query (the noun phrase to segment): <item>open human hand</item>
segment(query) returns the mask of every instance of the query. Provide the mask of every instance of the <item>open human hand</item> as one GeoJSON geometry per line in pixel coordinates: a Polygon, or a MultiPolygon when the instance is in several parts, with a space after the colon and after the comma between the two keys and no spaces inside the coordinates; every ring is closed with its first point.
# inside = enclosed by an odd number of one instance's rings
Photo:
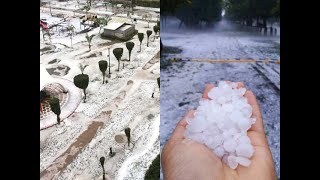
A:
{"type": "MultiPolygon", "coordinates": [[[[165,180],[258,180],[276,180],[275,170],[271,152],[265,135],[262,118],[259,106],[255,97],[251,91],[247,90],[244,96],[248,99],[248,103],[253,107],[252,117],[256,118],[256,123],[248,130],[247,134],[250,139],[255,151],[251,159],[251,163],[249,167],[239,166],[234,170],[224,163],[205,145],[184,137],[184,133],[187,123],[186,121],[187,117],[193,117],[195,111],[191,110],[180,120],[170,138],[165,145],[162,152],[161,157],[162,168],[164,177],[165,180]]],[[[208,93],[214,86],[214,84],[208,84],[206,87],[202,97],[209,100],[208,93]]],[[[244,87],[244,83],[238,82],[238,88],[244,87]]]]}

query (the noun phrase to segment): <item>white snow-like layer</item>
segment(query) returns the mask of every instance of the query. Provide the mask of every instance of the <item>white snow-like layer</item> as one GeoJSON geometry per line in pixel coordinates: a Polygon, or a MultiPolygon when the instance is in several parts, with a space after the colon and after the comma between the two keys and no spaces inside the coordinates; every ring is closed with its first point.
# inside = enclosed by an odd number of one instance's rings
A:
{"type": "Polygon", "coordinates": [[[239,58],[245,58],[266,59],[264,58],[276,59],[280,58],[280,43],[279,26],[277,36],[264,35],[252,29],[246,29],[243,27],[226,20],[219,21],[213,28],[208,28],[201,30],[195,30],[191,28],[184,28],[186,27],[179,28],[180,21],[175,18],[168,17],[166,21],[161,22],[161,33],[162,43],[166,46],[173,46],[181,48],[183,51],[178,55],[187,58],[207,58],[216,59],[239,58]]]}
{"type": "Polygon", "coordinates": [[[159,114],[160,108],[159,103],[155,98],[151,98],[150,95],[153,91],[153,87],[158,85],[154,82],[145,81],[139,87],[124,103],[117,112],[97,133],[95,137],[88,145],[67,168],[57,179],[76,179],[81,176],[85,175],[90,179],[96,179],[101,176],[102,170],[98,159],[102,156],[106,156],[105,169],[109,176],[113,179],[128,179],[127,176],[131,176],[143,179],[145,172],[152,161],[159,152],[159,114]],[[126,144],[120,144],[116,143],[114,137],[118,134],[123,133],[126,127],[131,127],[131,141],[134,145],[132,149],[128,150],[126,144]],[[142,161],[143,166],[139,172],[134,169],[130,168],[135,161],[142,161]],[[116,155],[111,158],[108,155],[109,147],[112,147],[116,155]],[[125,166],[131,171],[125,171],[126,167],[125,166]],[[148,117],[151,113],[152,117],[148,117]]]}
{"type": "Polygon", "coordinates": [[[200,104],[195,113],[193,118],[188,118],[187,121],[188,125],[186,126],[185,137],[189,138],[206,145],[208,147],[232,169],[236,169],[239,164],[243,166],[249,166],[251,162],[249,159],[253,155],[254,151],[249,138],[246,133],[255,122],[255,118],[251,118],[252,114],[252,107],[248,103],[246,97],[244,97],[246,90],[245,88],[237,88],[238,84],[236,83],[228,83],[225,81],[220,81],[217,86],[208,92],[209,99],[204,99],[200,101],[200,104]]]}
{"type": "Polygon", "coordinates": [[[84,118],[81,118],[82,120],[76,120],[73,118],[68,118],[63,121],[62,125],[57,128],[56,127],[52,127],[47,130],[44,130],[40,132],[40,139],[41,137],[40,144],[41,142],[40,149],[40,172],[47,168],[61,153],[65,152],[68,148],[76,139],[86,128],[87,123],[88,122],[84,121],[83,122],[84,118]]]}

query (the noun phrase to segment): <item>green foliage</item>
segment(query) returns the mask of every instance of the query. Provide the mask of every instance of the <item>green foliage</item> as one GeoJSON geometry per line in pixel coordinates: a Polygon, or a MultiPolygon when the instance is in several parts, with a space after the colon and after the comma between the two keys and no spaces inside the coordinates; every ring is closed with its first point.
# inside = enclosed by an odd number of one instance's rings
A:
{"type": "Polygon", "coordinates": [[[87,32],[85,37],[88,43],[89,47],[89,51],[91,51],[91,42],[92,40],[95,35],[93,34],[89,36],[87,32]]]}
{"type": "Polygon", "coordinates": [[[151,30],[147,30],[146,32],[147,36],[147,46],[148,48],[149,38],[152,33],[152,31],[151,30]]]}
{"type": "MultiPolygon", "coordinates": [[[[159,32],[160,28],[160,26],[156,25],[154,27],[153,25],[153,30],[155,33],[155,35],[159,32]]],[[[155,41],[155,36],[154,39],[155,41]]]]}
{"type": "Polygon", "coordinates": [[[123,54],[123,48],[115,48],[113,51],[114,56],[115,56],[118,61],[118,71],[120,71],[120,61],[123,54]]]}
{"type": "MultiPolygon", "coordinates": [[[[253,19],[261,20],[265,21],[269,18],[273,16],[279,17],[280,15],[280,0],[226,0],[225,2],[226,16],[232,19],[244,21],[248,22],[247,23],[247,25],[251,25],[253,19]]],[[[264,27],[266,25],[264,21],[264,27]]]]}
{"type": "Polygon", "coordinates": [[[160,1],[161,15],[172,14],[174,14],[176,12],[177,8],[181,6],[182,5],[191,3],[188,1],[190,0],[162,0],[160,1]]]}
{"type": "Polygon", "coordinates": [[[222,5],[222,0],[192,0],[192,3],[187,3],[183,4],[176,9],[176,15],[178,19],[187,26],[192,26],[197,25],[203,22],[207,24],[210,24],[221,19],[222,5]]]}
{"type": "Polygon", "coordinates": [[[131,52],[134,46],[134,43],[132,42],[126,42],[126,48],[128,49],[129,53],[129,62],[131,58],[131,52]]]}
{"type": "Polygon", "coordinates": [[[60,123],[60,117],[59,117],[61,113],[60,105],[59,100],[58,98],[54,97],[51,99],[50,98],[49,104],[51,109],[54,113],[55,114],[57,115],[57,121],[59,125],[60,123]]]}
{"type": "Polygon", "coordinates": [[[52,98],[52,100],[51,98],[49,102],[51,110],[55,113],[55,114],[60,115],[61,111],[59,101],[59,99],[55,97],[52,98]]]}
{"type": "Polygon", "coordinates": [[[140,42],[140,53],[141,51],[141,45],[144,38],[144,34],[142,33],[138,33],[138,38],[140,42]]]}
{"type": "Polygon", "coordinates": [[[130,144],[130,140],[131,134],[130,133],[131,129],[129,128],[125,128],[125,133],[128,140],[128,147],[130,144]]]}
{"type": "Polygon", "coordinates": [[[149,39],[149,37],[152,33],[152,31],[151,30],[147,30],[146,33],[148,37],[149,39]]]}
{"type": "Polygon", "coordinates": [[[273,7],[271,11],[271,14],[276,17],[280,17],[280,0],[277,0],[273,7]]]}
{"type": "Polygon", "coordinates": [[[100,157],[100,163],[102,167],[104,167],[105,157],[100,157]]]}
{"type": "Polygon", "coordinates": [[[153,0],[137,0],[135,4],[138,6],[148,7],[159,8],[160,6],[160,5],[159,1],[153,0]]]}
{"type": "Polygon", "coordinates": [[[78,74],[80,75],[76,75],[74,78],[74,82],[75,86],[81,89],[86,89],[88,86],[89,80],[89,76],[86,74],[78,74]]]}
{"type": "Polygon", "coordinates": [[[79,10],[82,10],[83,12],[83,10],[87,13],[91,8],[91,7],[87,5],[83,7],[79,10]]]}
{"type": "Polygon", "coordinates": [[[100,26],[99,32],[100,34],[100,32],[102,28],[102,27],[107,25],[111,19],[111,17],[110,16],[106,16],[104,19],[104,17],[96,18],[94,22],[96,24],[99,26],[100,26]]]}
{"type": "Polygon", "coordinates": [[[103,180],[107,179],[105,177],[105,171],[104,167],[105,157],[100,157],[100,163],[102,167],[103,171],[103,180]]]}
{"type": "Polygon", "coordinates": [[[160,26],[160,21],[157,21],[157,26],[161,27],[160,26]]]}
{"type": "Polygon", "coordinates": [[[80,68],[82,75],[86,67],[88,67],[88,65],[85,65],[79,64],[79,68],[80,68]]]}
{"type": "Polygon", "coordinates": [[[110,146],[109,157],[114,157],[116,153],[117,152],[113,152],[112,150],[112,146],[111,148],[110,146]]]}
{"type": "Polygon", "coordinates": [[[160,154],[158,154],[156,158],[152,161],[152,163],[149,167],[149,168],[146,173],[144,179],[145,180],[159,180],[160,178],[160,154]]]}
{"type": "Polygon", "coordinates": [[[102,60],[98,62],[100,71],[102,72],[103,76],[103,85],[105,81],[105,71],[107,70],[108,66],[108,62],[104,60],[102,60]]]}
{"type": "Polygon", "coordinates": [[[138,33],[138,37],[140,42],[142,42],[142,41],[144,38],[144,34],[142,33],[138,33]]]}
{"type": "Polygon", "coordinates": [[[40,91],[40,102],[42,102],[44,100],[48,97],[50,96],[44,91],[40,91]]]}
{"type": "Polygon", "coordinates": [[[84,98],[84,102],[85,104],[86,96],[86,88],[88,87],[89,81],[89,76],[86,74],[78,74],[80,75],[76,75],[74,78],[74,82],[75,86],[81,89],[83,89],[85,97],[84,98]]]}

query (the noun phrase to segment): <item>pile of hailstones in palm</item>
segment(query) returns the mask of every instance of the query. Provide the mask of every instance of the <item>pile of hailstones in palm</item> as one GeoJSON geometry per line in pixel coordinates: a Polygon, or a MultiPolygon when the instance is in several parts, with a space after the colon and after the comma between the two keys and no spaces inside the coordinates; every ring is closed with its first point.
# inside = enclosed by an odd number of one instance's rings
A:
{"type": "Polygon", "coordinates": [[[236,169],[238,165],[248,167],[251,163],[250,159],[254,153],[254,149],[248,136],[247,137],[247,132],[251,127],[251,125],[255,123],[256,119],[251,117],[252,113],[252,108],[247,99],[244,95],[247,89],[243,88],[237,88],[238,84],[233,82],[228,83],[224,81],[220,81],[217,87],[212,88],[208,93],[208,95],[211,100],[205,99],[200,100],[200,104],[195,113],[193,118],[187,118],[188,125],[186,126],[185,137],[196,141],[205,145],[213,151],[213,153],[232,169],[236,169]]]}

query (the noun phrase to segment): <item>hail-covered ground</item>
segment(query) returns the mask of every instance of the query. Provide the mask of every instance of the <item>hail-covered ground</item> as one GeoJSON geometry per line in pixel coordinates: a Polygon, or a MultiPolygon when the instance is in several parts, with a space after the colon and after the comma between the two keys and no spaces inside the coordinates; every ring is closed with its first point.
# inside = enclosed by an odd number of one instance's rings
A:
{"type": "Polygon", "coordinates": [[[261,34],[255,30],[247,30],[231,23],[226,21],[219,22],[225,25],[217,25],[213,28],[200,30],[189,30],[183,27],[179,29],[179,23],[175,20],[168,18],[167,25],[161,24],[161,37],[163,45],[171,48],[165,48],[166,53],[161,58],[161,95],[160,101],[161,107],[160,142],[161,150],[170,136],[177,123],[186,113],[189,109],[194,109],[199,106],[199,101],[207,83],[216,83],[222,80],[227,80],[235,82],[243,82],[247,89],[251,90],[255,94],[260,105],[263,118],[264,126],[275,164],[278,178],[280,178],[280,64],[276,64],[276,59],[280,59],[280,54],[279,50],[280,42],[279,29],[276,36],[266,35],[261,34]],[[209,60],[234,59],[240,59],[243,58],[257,58],[257,63],[213,63],[209,60]],[[270,64],[259,61],[266,58],[271,59],[270,64]],[[206,61],[197,61],[201,59],[205,57],[206,61]],[[171,60],[176,57],[177,59],[171,60]]]}
{"type": "MultiPolygon", "coordinates": [[[[105,168],[108,178],[120,180],[131,179],[144,179],[145,173],[152,161],[159,153],[160,140],[159,136],[160,116],[159,89],[157,83],[160,71],[159,54],[160,48],[159,44],[160,38],[154,39],[154,33],[150,36],[149,47],[146,46],[147,40],[146,31],[151,30],[156,23],[152,21],[147,28],[148,23],[139,19],[135,27],[140,32],[146,33],[141,47],[142,51],[138,53],[140,43],[136,34],[130,41],[135,43],[131,56],[131,61],[120,64],[120,72],[118,72],[118,62],[112,52],[113,48],[123,48],[123,54],[122,59],[128,59],[129,54],[124,42],[101,38],[99,32],[100,28],[89,29],[88,34],[93,35],[91,52],[85,37],[84,26],[80,27],[80,21],[78,17],[86,13],[72,12],[77,9],[75,0],[67,2],[52,2],[52,17],[48,8],[42,7],[40,17],[48,21],[48,26],[62,21],[63,17],[57,17],[56,14],[62,14],[68,19],[59,25],[66,26],[72,24],[75,28],[75,33],[71,39],[67,32],[59,32],[54,27],[51,31],[51,44],[48,38],[44,40],[40,31],[40,63],[44,65],[53,77],[60,77],[72,81],[75,75],[81,74],[79,64],[88,65],[83,72],[89,75],[89,85],[87,89],[87,99],[85,103],[81,102],[76,111],[63,121],[62,125],[50,127],[40,131],[40,179],[60,179],[69,180],[76,179],[91,180],[102,179],[102,170],[99,160],[103,155],[106,159],[105,168]],[[107,83],[102,84],[102,74],[99,69],[98,60],[108,60],[108,49],[110,47],[111,75],[106,77],[107,83]],[[127,127],[131,128],[131,147],[126,147],[126,137],[122,143],[115,142],[115,135],[124,135],[124,131],[127,127]],[[112,157],[108,156],[110,146],[116,154],[112,157]],[[154,92],[154,98],[151,97],[154,92]]],[[[119,7],[109,23],[116,22],[124,22],[131,23],[131,19],[125,16],[120,17],[119,7]]],[[[104,7],[95,7],[91,11],[107,12],[104,7]]],[[[98,16],[104,16],[101,12],[98,16]]]]}

